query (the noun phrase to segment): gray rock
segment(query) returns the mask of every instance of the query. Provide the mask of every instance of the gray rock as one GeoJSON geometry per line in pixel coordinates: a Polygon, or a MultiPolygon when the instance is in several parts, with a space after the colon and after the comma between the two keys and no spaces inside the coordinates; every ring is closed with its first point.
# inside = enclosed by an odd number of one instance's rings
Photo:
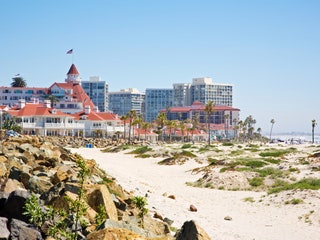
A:
{"type": "Polygon", "coordinates": [[[18,168],[14,166],[10,169],[10,172],[8,178],[15,179],[19,181],[20,180],[20,176],[22,171],[18,168]]]}
{"type": "Polygon", "coordinates": [[[170,226],[172,225],[174,221],[166,217],[162,220],[165,222],[170,226]]]}
{"type": "Polygon", "coordinates": [[[49,190],[53,185],[48,177],[44,177],[32,176],[29,180],[29,190],[34,191],[32,192],[38,193],[40,194],[49,190]]]}
{"type": "Polygon", "coordinates": [[[1,210],[4,206],[6,201],[9,196],[9,193],[1,192],[0,193],[0,212],[1,210]]]}
{"type": "Polygon", "coordinates": [[[7,225],[8,219],[3,217],[0,217],[0,239],[3,240],[9,239],[10,233],[7,227],[7,225]]]}
{"type": "Polygon", "coordinates": [[[43,239],[40,232],[31,225],[28,224],[22,221],[16,219],[12,219],[10,224],[11,240],[43,240],[43,239]]]}
{"type": "Polygon", "coordinates": [[[28,199],[31,195],[28,191],[24,190],[17,190],[12,192],[11,192],[9,196],[6,200],[3,207],[0,211],[0,216],[5,217],[9,219],[13,218],[17,219],[28,222],[28,218],[24,215],[22,214],[24,211],[24,207],[27,197],[28,199]]]}

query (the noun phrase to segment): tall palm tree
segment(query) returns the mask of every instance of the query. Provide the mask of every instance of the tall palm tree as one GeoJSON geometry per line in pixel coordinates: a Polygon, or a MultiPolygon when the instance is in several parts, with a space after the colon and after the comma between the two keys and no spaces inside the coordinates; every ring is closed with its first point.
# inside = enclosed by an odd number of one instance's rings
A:
{"type": "Polygon", "coordinates": [[[22,87],[22,88],[27,86],[26,80],[25,80],[21,77],[15,77],[11,79],[14,81],[11,83],[12,88],[13,87],[22,87]]]}
{"type": "Polygon", "coordinates": [[[262,129],[259,127],[258,126],[257,131],[259,140],[261,140],[261,135],[262,129]]]}
{"type": "Polygon", "coordinates": [[[211,143],[211,137],[210,124],[211,116],[215,110],[214,105],[215,104],[211,101],[210,101],[206,104],[205,109],[206,114],[207,112],[207,123],[208,139],[208,145],[212,144],[211,143]]]}
{"type": "Polygon", "coordinates": [[[312,143],[314,143],[314,129],[316,125],[317,124],[315,119],[313,119],[312,122],[312,143]]]}
{"type": "MultiPolygon", "coordinates": [[[[156,120],[156,121],[158,125],[158,130],[161,132],[159,133],[163,133],[164,127],[166,124],[167,120],[166,113],[164,112],[160,112],[157,117],[156,120]]],[[[163,141],[163,137],[162,135],[162,139],[163,141]]]]}
{"type": "Polygon", "coordinates": [[[167,120],[167,126],[169,129],[169,142],[171,142],[172,130],[173,129],[175,124],[175,120],[167,120]]]}
{"type": "Polygon", "coordinates": [[[237,140],[238,136],[238,131],[239,129],[238,120],[239,119],[235,118],[232,120],[233,124],[234,136],[237,140]]]}
{"type": "Polygon", "coordinates": [[[229,125],[229,121],[230,115],[229,114],[225,114],[224,116],[225,128],[225,133],[227,140],[228,138],[229,125]]]}
{"type": "Polygon", "coordinates": [[[190,130],[192,131],[191,136],[193,142],[194,139],[194,132],[197,128],[198,130],[199,124],[199,113],[194,113],[196,114],[192,116],[192,121],[191,119],[192,126],[190,130]]]}
{"type": "Polygon", "coordinates": [[[181,131],[181,136],[182,134],[181,139],[183,143],[184,141],[184,132],[186,128],[185,123],[184,121],[179,121],[179,127],[181,131]]]}
{"type": "Polygon", "coordinates": [[[135,119],[134,119],[132,124],[135,125],[137,125],[138,131],[138,141],[140,141],[140,130],[143,122],[143,118],[141,114],[137,115],[136,115],[135,119]]]}
{"type": "Polygon", "coordinates": [[[137,116],[137,114],[135,110],[130,110],[127,115],[129,119],[129,143],[131,140],[131,136],[132,128],[133,124],[132,124],[134,120],[137,116]]]}
{"type": "Polygon", "coordinates": [[[123,121],[124,128],[123,135],[123,139],[126,139],[126,122],[128,119],[128,115],[124,115],[123,117],[122,115],[120,119],[123,121]]]}
{"type": "Polygon", "coordinates": [[[149,129],[151,125],[149,122],[142,122],[142,128],[145,132],[145,141],[147,140],[146,137],[148,128],[149,129]]]}
{"type": "Polygon", "coordinates": [[[256,120],[251,116],[253,115],[249,115],[245,120],[244,122],[247,127],[248,132],[247,136],[248,134],[248,138],[251,138],[253,134],[254,130],[254,126],[256,122],[256,120]]]}
{"type": "Polygon", "coordinates": [[[273,127],[274,123],[275,125],[275,120],[273,119],[271,119],[270,124],[271,122],[270,136],[270,141],[271,143],[271,139],[273,127]]]}

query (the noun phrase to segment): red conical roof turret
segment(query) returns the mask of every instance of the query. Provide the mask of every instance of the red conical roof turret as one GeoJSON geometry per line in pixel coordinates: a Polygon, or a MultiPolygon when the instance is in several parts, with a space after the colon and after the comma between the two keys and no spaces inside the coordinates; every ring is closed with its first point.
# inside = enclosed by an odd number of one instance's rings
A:
{"type": "Polygon", "coordinates": [[[73,64],[72,64],[67,74],[68,75],[72,74],[73,75],[79,75],[79,73],[75,65],[73,64]]]}

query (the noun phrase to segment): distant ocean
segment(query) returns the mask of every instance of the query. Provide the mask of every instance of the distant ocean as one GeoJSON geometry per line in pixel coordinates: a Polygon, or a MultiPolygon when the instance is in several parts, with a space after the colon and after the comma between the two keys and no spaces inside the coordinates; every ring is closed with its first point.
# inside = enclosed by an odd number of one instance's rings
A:
{"type": "MultiPolygon", "coordinates": [[[[305,143],[311,143],[312,141],[312,136],[311,134],[301,133],[278,133],[276,134],[272,134],[272,139],[275,139],[283,141],[287,141],[289,142],[293,140],[295,142],[300,140],[300,142],[305,143]]],[[[320,143],[320,135],[314,135],[314,142],[316,143],[320,143]]],[[[264,135],[264,136],[269,138],[271,136],[269,135],[264,135]]]]}

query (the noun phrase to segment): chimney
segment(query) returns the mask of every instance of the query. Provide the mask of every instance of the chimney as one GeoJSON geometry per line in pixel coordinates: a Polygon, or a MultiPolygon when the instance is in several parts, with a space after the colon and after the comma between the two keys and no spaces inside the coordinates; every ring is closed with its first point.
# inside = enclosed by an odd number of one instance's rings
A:
{"type": "Polygon", "coordinates": [[[44,100],[44,107],[49,108],[51,107],[51,101],[49,100],[44,100]]]}
{"type": "Polygon", "coordinates": [[[88,106],[85,106],[85,114],[90,114],[91,110],[91,109],[90,105],[86,105],[88,106]]]}
{"type": "Polygon", "coordinates": [[[18,107],[21,109],[25,107],[26,103],[25,99],[19,99],[18,103],[18,107]]]}

